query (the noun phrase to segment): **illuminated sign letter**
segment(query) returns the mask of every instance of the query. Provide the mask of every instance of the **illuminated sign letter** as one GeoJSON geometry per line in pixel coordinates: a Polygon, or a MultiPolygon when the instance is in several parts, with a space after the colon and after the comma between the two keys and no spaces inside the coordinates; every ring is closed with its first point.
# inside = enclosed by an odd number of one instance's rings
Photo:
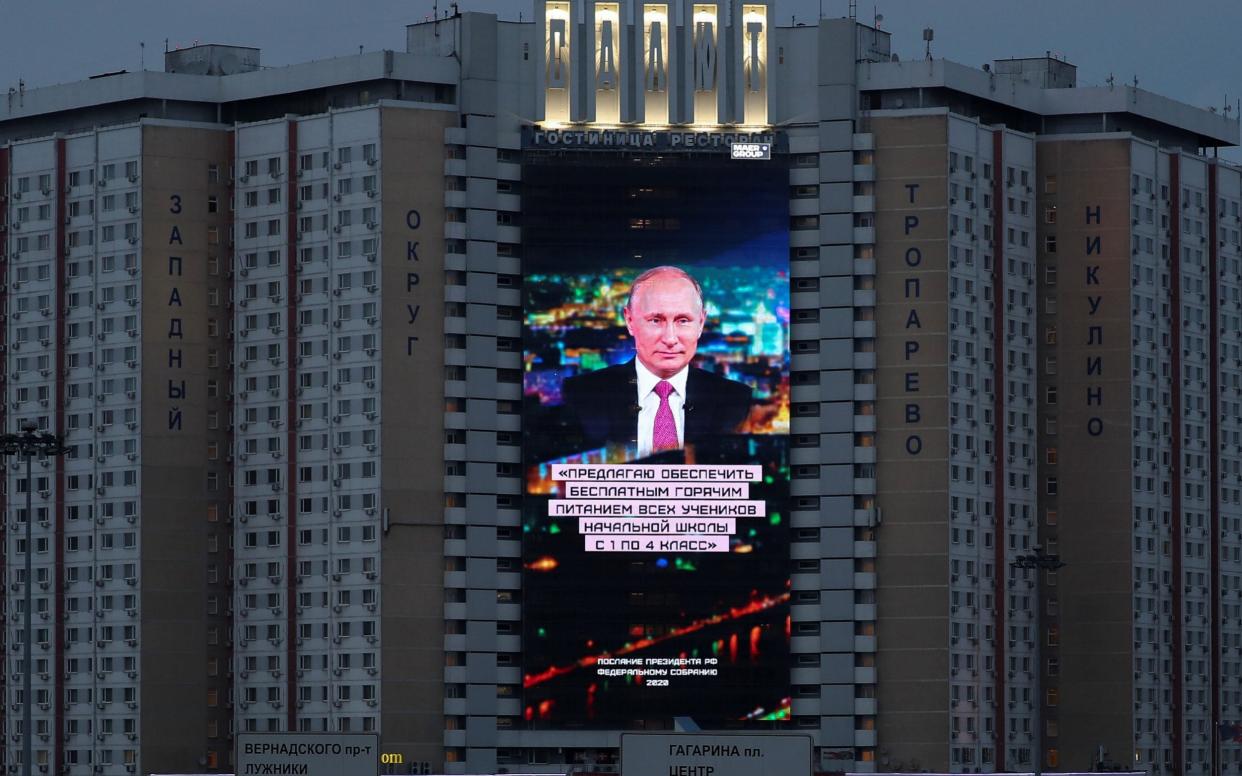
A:
{"type": "Polygon", "coordinates": [[[548,20],[548,35],[547,84],[548,88],[567,88],[568,82],[569,54],[568,50],[567,19],[554,17],[548,20]]]}
{"type": "Polygon", "coordinates": [[[652,20],[649,25],[649,43],[647,53],[645,87],[647,91],[656,92],[661,92],[665,90],[666,82],[663,42],[664,38],[662,22],[658,20],[652,20]]]}
{"type": "Polygon", "coordinates": [[[716,83],[716,63],[717,55],[713,21],[700,21],[695,23],[694,52],[694,87],[696,91],[713,91],[716,83]]]}
{"type": "Polygon", "coordinates": [[[599,29],[597,75],[597,88],[602,89],[615,89],[617,85],[617,69],[615,55],[614,27],[612,19],[605,19],[601,21],[599,29]]]}
{"type": "Polygon", "coordinates": [[[749,91],[756,92],[761,91],[762,87],[760,36],[763,31],[763,23],[758,21],[751,21],[746,24],[747,47],[748,53],[746,73],[747,77],[747,87],[749,91]]]}

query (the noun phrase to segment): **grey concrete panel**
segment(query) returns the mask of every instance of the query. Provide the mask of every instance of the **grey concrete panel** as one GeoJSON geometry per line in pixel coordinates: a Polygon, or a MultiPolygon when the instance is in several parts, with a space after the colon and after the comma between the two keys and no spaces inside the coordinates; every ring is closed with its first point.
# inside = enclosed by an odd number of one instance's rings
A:
{"type": "Polygon", "coordinates": [[[856,93],[853,87],[848,85],[821,85],[818,89],[820,116],[821,120],[842,120],[851,118],[855,112],[856,93]]]}
{"type": "Polygon", "coordinates": [[[790,340],[810,340],[817,339],[820,335],[820,325],[816,322],[808,323],[793,323],[790,327],[790,340]]]}
{"type": "Polygon", "coordinates": [[[495,335],[497,331],[496,309],[493,305],[466,304],[466,330],[470,333],[495,335]]]}
{"type": "Polygon", "coordinates": [[[820,544],[822,558],[852,558],[854,547],[854,531],[852,527],[821,528],[821,537],[820,544]]]}
{"type": "Polygon", "coordinates": [[[828,621],[837,620],[853,620],[854,604],[854,592],[850,590],[829,590],[821,592],[821,619],[828,621]]]}
{"type": "Polygon", "coordinates": [[[498,84],[494,81],[473,79],[463,81],[460,92],[460,102],[462,112],[471,114],[494,113],[495,109],[498,91],[498,84]]]}
{"type": "Polygon", "coordinates": [[[497,601],[495,589],[486,590],[470,589],[466,591],[466,604],[467,620],[495,620],[497,611],[497,601]]]}
{"type": "Polygon", "coordinates": [[[495,180],[490,178],[469,177],[467,181],[467,200],[470,206],[485,209],[497,209],[497,194],[495,180]]]}
{"type": "Polygon", "coordinates": [[[494,684],[499,681],[499,671],[496,664],[496,654],[488,652],[469,652],[466,657],[466,681],[471,683],[494,684]]]}
{"type": "Polygon", "coordinates": [[[495,590],[497,586],[497,578],[496,561],[490,558],[467,558],[466,583],[469,588],[487,589],[495,602],[495,590]]]}
{"type": "MultiPolygon", "coordinates": [[[[473,745],[481,747],[495,747],[497,738],[496,721],[495,716],[480,716],[478,717],[467,717],[466,727],[467,733],[467,740],[473,745]]],[[[476,770],[472,769],[468,772],[475,773],[495,773],[495,749],[467,749],[467,755],[468,765],[471,753],[479,752],[486,761],[486,755],[481,753],[491,752],[492,770],[476,770]]]]}
{"type": "Polygon", "coordinates": [[[497,139],[497,122],[494,116],[476,115],[467,116],[466,131],[467,144],[473,146],[495,147],[497,139]]]}
{"type": "Polygon", "coordinates": [[[498,356],[496,349],[496,340],[492,337],[469,335],[466,339],[466,362],[473,365],[492,367],[497,366],[498,356]]]}
{"type": "MultiPolygon", "coordinates": [[[[853,276],[836,276],[838,277],[821,278],[820,282],[819,303],[821,307],[835,307],[852,308],[853,300],[853,276]]],[[[839,333],[833,336],[841,336],[839,333]]]]}
{"type": "Polygon", "coordinates": [[[467,428],[493,430],[498,428],[498,421],[496,407],[496,402],[483,399],[467,400],[466,417],[467,428]]]}
{"type": "Polygon", "coordinates": [[[466,496],[465,519],[469,524],[481,526],[489,526],[495,524],[497,511],[495,494],[481,494],[471,493],[466,496]]]}
{"type": "Polygon", "coordinates": [[[853,19],[842,18],[838,19],[820,19],[817,31],[818,67],[819,83],[853,85],[855,78],[857,56],[855,52],[857,29],[856,23],[853,19]]]}
{"type": "Polygon", "coordinates": [[[820,411],[821,427],[821,433],[838,433],[853,429],[853,423],[854,411],[852,402],[826,402],[821,405],[820,411]]]}
{"type": "Polygon", "coordinates": [[[497,271],[496,266],[497,257],[495,243],[476,240],[468,240],[466,247],[467,270],[472,271],[493,272],[497,271]]]}
{"type": "Polygon", "coordinates": [[[819,459],[820,463],[827,464],[853,464],[853,456],[854,441],[852,433],[825,433],[820,436],[819,459]]]}
{"type": "Polygon", "coordinates": [[[853,180],[853,155],[852,151],[839,151],[820,153],[820,182],[849,182],[853,180]]]}
{"type": "Polygon", "coordinates": [[[821,655],[821,680],[825,683],[853,683],[854,675],[854,657],[852,650],[846,653],[833,653],[821,655]]]}
{"type": "Polygon", "coordinates": [[[471,715],[495,715],[497,711],[497,700],[495,687],[491,685],[476,685],[467,685],[466,692],[466,714],[471,715]]]}
{"type": "Polygon", "coordinates": [[[852,715],[847,717],[839,716],[827,716],[821,717],[820,726],[820,737],[819,744],[824,747],[854,747],[854,719],[852,715]]]}
{"type": "Polygon", "coordinates": [[[466,651],[497,652],[497,638],[494,621],[467,621],[466,628],[466,651]]]}
{"type": "Polygon", "coordinates": [[[828,652],[845,652],[852,651],[854,642],[854,622],[833,621],[821,623],[820,638],[821,650],[828,652]]]}
{"type": "Polygon", "coordinates": [[[471,429],[466,432],[466,459],[472,461],[488,461],[496,459],[496,444],[495,433],[490,430],[483,431],[471,429]]]}
{"type": "Polygon", "coordinates": [[[853,344],[851,340],[835,339],[837,340],[821,340],[820,345],[819,364],[821,369],[852,369],[854,361],[853,354],[853,344]]]}
{"type": "Polygon", "coordinates": [[[820,376],[820,395],[823,401],[852,401],[854,393],[854,379],[852,371],[842,370],[835,370],[831,371],[821,371],[820,376]]]}
{"type": "Polygon", "coordinates": [[[466,220],[467,232],[471,237],[476,239],[494,241],[497,235],[497,229],[496,214],[494,210],[467,209],[466,214],[466,220]]]}
{"type": "Polygon", "coordinates": [[[460,51],[465,53],[462,62],[462,78],[494,79],[498,78],[498,22],[496,16],[479,13],[471,13],[462,16],[462,45],[460,51]]]}
{"type": "Polygon", "coordinates": [[[854,224],[852,212],[821,215],[819,225],[821,242],[828,244],[838,244],[853,243],[853,232],[854,224]]]}
{"type": "Polygon", "coordinates": [[[467,526],[466,551],[467,556],[492,557],[497,557],[497,549],[496,528],[489,526],[467,526]]]}
{"type": "Polygon", "coordinates": [[[491,493],[497,491],[496,463],[492,462],[466,462],[466,477],[471,491],[491,493]]]}
{"type": "Polygon", "coordinates": [[[852,276],[854,269],[854,247],[851,240],[849,244],[842,244],[824,245],[820,247],[820,274],[824,276],[852,276]]]}
{"type": "MultiPolygon", "coordinates": [[[[854,313],[852,307],[835,307],[821,308],[819,325],[821,338],[853,338],[854,313]]],[[[825,280],[821,279],[821,287],[825,280]]]]}
{"type": "Polygon", "coordinates": [[[852,490],[853,474],[853,464],[847,465],[825,465],[820,467],[820,475],[821,493],[835,493],[848,492],[852,490]]]}
{"type": "MultiPolygon", "coordinates": [[[[466,282],[468,298],[472,303],[480,303],[497,304],[497,294],[496,279],[494,273],[471,271],[467,273],[466,282]]],[[[470,214],[488,211],[476,211],[470,210],[470,214]]]]}
{"type": "Polygon", "coordinates": [[[824,183],[820,185],[819,207],[821,214],[830,213],[853,213],[853,184],[848,182],[837,182],[835,183],[824,183]]]}
{"type": "MultiPolygon", "coordinates": [[[[852,488],[843,495],[828,495],[821,498],[819,508],[820,526],[854,526],[854,506],[852,488]]],[[[846,587],[852,588],[853,583],[852,578],[846,587]]]]}
{"type": "Polygon", "coordinates": [[[836,120],[832,121],[824,121],[819,124],[819,144],[822,151],[828,151],[851,150],[853,143],[853,122],[848,120],[836,120]]]}
{"type": "MultiPolygon", "coordinates": [[[[820,361],[819,357],[819,353],[793,353],[791,356],[791,368],[798,371],[818,369],[820,361]]],[[[801,421],[795,417],[792,422],[797,423],[801,421]]],[[[801,419],[802,420],[811,420],[809,419],[801,419]]]]}
{"type": "Polygon", "coordinates": [[[852,559],[829,559],[821,562],[821,582],[824,588],[829,589],[838,588],[849,589],[853,588],[854,563],[852,559]]]}
{"type": "Polygon", "coordinates": [[[496,149],[477,146],[468,146],[466,160],[467,176],[472,177],[493,179],[497,177],[497,162],[496,149]]]}
{"type": "Polygon", "coordinates": [[[497,398],[497,386],[494,369],[487,367],[467,367],[466,376],[467,397],[472,398],[484,398],[488,399],[497,398]]]}
{"type": "Polygon", "coordinates": [[[841,711],[853,708],[854,689],[851,685],[831,684],[821,686],[821,694],[820,699],[823,708],[841,711]]]}

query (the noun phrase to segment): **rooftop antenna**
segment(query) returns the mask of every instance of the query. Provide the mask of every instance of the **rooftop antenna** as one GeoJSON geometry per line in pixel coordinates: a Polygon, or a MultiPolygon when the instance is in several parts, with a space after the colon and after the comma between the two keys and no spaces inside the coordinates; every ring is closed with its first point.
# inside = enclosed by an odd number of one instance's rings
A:
{"type": "Polygon", "coordinates": [[[140,71],[145,70],[145,42],[140,40],[140,71]]]}
{"type": "Polygon", "coordinates": [[[873,6],[874,23],[873,30],[873,49],[878,48],[878,33],[880,29],[880,26],[884,19],[883,15],[878,12],[878,7],[873,6]]]}
{"type": "Polygon", "coordinates": [[[932,60],[931,49],[931,44],[934,38],[934,28],[928,27],[923,30],[923,39],[926,45],[926,60],[932,60]]]}
{"type": "Polygon", "coordinates": [[[857,20],[857,0],[849,0],[849,4],[848,8],[849,18],[852,22],[857,20]]]}
{"type": "Polygon", "coordinates": [[[1111,71],[1106,81],[1106,83],[1111,91],[1114,87],[1115,83],[1115,78],[1111,71]]]}

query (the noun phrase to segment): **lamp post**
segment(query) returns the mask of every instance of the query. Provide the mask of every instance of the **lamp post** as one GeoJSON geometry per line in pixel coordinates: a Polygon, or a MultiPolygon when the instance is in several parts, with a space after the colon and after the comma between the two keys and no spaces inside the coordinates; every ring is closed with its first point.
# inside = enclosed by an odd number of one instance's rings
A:
{"type": "Polygon", "coordinates": [[[1013,568],[1035,570],[1035,650],[1034,661],[1036,724],[1036,740],[1037,750],[1034,760],[1034,776],[1042,776],[1044,749],[1044,730],[1043,715],[1041,642],[1043,637],[1042,621],[1043,617],[1042,585],[1043,573],[1050,571],[1055,571],[1067,565],[1055,554],[1046,554],[1042,546],[1036,544],[1030,554],[1017,556],[1010,564],[1013,568]]]}
{"type": "Polygon", "coordinates": [[[33,511],[32,506],[32,462],[35,455],[58,456],[68,452],[57,435],[45,432],[39,432],[37,423],[27,419],[21,426],[21,433],[0,435],[0,455],[22,455],[25,459],[25,473],[26,507],[25,512],[24,593],[23,696],[23,773],[27,776],[33,774],[32,713],[32,610],[33,606],[32,583],[33,579],[32,560],[33,551],[32,538],[33,511]]]}

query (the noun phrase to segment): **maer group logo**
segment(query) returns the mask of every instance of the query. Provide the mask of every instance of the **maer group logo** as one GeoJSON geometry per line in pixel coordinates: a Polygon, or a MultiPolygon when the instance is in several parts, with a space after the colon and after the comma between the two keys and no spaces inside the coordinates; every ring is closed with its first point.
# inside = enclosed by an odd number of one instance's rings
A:
{"type": "Polygon", "coordinates": [[[771,143],[757,143],[735,142],[730,145],[731,154],[731,158],[735,160],[741,159],[748,160],[771,160],[771,143]]]}

